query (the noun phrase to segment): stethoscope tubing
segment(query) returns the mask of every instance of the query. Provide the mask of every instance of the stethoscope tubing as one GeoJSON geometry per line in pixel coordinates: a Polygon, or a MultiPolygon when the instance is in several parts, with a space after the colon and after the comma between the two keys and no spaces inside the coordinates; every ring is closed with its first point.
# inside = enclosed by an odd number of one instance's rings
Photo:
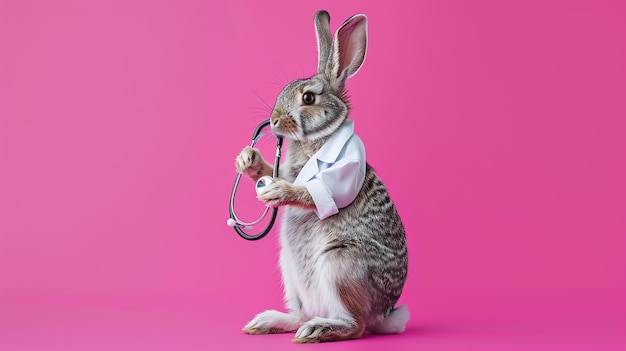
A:
{"type": "MultiPolygon", "coordinates": [[[[264,212],[257,220],[250,222],[241,221],[236,215],[234,208],[235,196],[242,174],[237,174],[231,193],[229,209],[230,218],[235,221],[234,229],[241,238],[248,240],[258,240],[264,237],[271,231],[277,216],[278,208],[276,207],[272,208],[270,219],[265,229],[261,233],[253,235],[248,234],[244,230],[245,227],[250,227],[262,221],[266,216],[270,209],[269,206],[265,208],[264,212]]],[[[281,154],[282,141],[282,137],[277,136],[277,145],[272,177],[274,178],[278,177],[281,154]]],[[[270,120],[266,120],[258,125],[253,134],[251,145],[253,148],[262,135],[262,130],[270,124],[270,120]]]]}

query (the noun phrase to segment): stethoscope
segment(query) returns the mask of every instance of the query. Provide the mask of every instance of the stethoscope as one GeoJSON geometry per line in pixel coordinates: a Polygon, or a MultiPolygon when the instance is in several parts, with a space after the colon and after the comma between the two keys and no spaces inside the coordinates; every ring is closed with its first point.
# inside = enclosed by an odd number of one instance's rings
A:
{"type": "MultiPolygon", "coordinates": [[[[243,238],[247,240],[257,240],[263,238],[271,230],[277,215],[278,209],[276,206],[272,210],[271,217],[266,227],[261,233],[253,235],[248,234],[243,230],[250,230],[265,218],[271,208],[267,205],[261,216],[256,221],[246,222],[238,218],[234,209],[235,196],[242,174],[237,173],[231,193],[229,210],[230,216],[227,222],[228,225],[234,228],[237,233],[243,238]]],[[[277,136],[276,152],[272,176],[264,176],[258,179],[255,185],[256,192],[259,194],[264,191],[265,187],[272,183],[274,177],[278,177],[280,159],[281,157],[282,137],[277,136]]],[[[258,140],[267,133],[262,133],[263,129],[270,125],[270,120],[266,120],[257,126],[253,134],[250,147],[254,147],[258,140]]]]}

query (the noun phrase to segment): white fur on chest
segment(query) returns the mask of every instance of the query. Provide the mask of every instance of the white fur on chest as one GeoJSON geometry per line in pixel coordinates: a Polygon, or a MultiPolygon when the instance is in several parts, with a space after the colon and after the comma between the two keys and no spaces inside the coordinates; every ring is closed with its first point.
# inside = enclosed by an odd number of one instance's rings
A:
{"type": "Polygon", "coordinates": [[[323,231],[323,226],[316,217],[312,223],[309,211],[291,208],[281,229],[281,243],[280,264],[283,275],[283,282],[285,286],[285,298],[289,309],[300,309],[302,317],[312,318],[316,317],[331,318],[340,318],[349,317],[349,313],[342,304],[337,289],[336,273],[339,268],[334,260],[324,252],[329,242],[329,238],[323,231]],[[294,221],[293,218],[300,218],[307,217],[308,221],[294,221]]]}

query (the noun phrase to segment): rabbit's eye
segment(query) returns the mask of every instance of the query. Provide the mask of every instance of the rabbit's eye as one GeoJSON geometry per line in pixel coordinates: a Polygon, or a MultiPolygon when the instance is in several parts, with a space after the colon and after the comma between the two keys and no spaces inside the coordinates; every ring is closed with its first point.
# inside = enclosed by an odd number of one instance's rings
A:
{"type": "Polygon", "coordinates": [[[302,102],[306,105],[310,105],[314,103],[315,101],[315,95],[309,92],[305,92],[302,96],[302,102]]]}

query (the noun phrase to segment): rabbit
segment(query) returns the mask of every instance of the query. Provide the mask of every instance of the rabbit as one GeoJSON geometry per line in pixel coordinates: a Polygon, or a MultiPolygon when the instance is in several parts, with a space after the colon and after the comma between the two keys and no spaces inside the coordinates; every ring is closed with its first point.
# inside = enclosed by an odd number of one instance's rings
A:
{"type": "MultiPolygon", "coordinates": [[[[243,331],[248,334],[295,333],[294,343],[308,343],[334,341],[360,338],[365,332],[389,334],[403,332],[410,315],[406,306],[395,307],[406,281],[408,258],[405,231],[401,220],[384,184],[366,160],[363,142],[353,131],[353,123],[349,118],[349,102],[344,88],[347,79],[356,74],[365,59],[367,43],[367,17],[362,14],[354,15],[343,23],[333,37],[330,30],[330,14],[321,9],[315,14],[314,21],[317,36],[318,56],[317,74],[311,78],[295,80],[287,85],[278,96],[270,118],[272,132],[289,140],[286,160],[279,175],[257,198],[271,207],[283,206],[283,214],[279,237],[281,249],[279,261],[283,282],[286,313],[270,310],[261,313],[244,326],[243,331]]],[[[254,180],[272,173],[272,168],[256,149],[246,146],[236,159],[236,170],[254,180]]]]}

